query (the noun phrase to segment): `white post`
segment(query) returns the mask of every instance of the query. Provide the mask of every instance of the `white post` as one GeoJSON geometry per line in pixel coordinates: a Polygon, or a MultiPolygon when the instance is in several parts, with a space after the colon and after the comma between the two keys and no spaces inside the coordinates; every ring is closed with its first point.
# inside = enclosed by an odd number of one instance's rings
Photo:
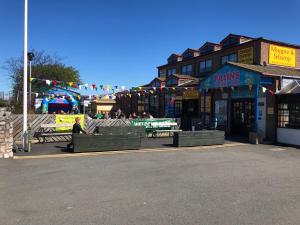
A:
{"type": "Polygon", "coordinates": [[[29,114],[31,114],[31,110],[32,98],[32,93],[31,78],[31,72],[32,74],[31,70],[32,72],[31,65],[32,67],[31,63],[31,59],[29,62],[29,114]]]}
{"type": "Polygon", "coordinates": [[[27,104],[27,52],[28,54],[27,45],[27,22],[28,14],[27,16],[28,10],[28,0],[24,0],[24,63],[23,68],[24,66],[23,83],[23,149],[26,150],[27,150],[27,107],[28,107],[27,104]]]}

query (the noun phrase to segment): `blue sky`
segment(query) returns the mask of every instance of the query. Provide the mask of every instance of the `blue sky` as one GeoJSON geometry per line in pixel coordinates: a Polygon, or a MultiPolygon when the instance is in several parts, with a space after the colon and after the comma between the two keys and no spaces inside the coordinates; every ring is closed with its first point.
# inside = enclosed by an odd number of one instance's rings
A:
{"type": "MultiPolygon", "coordinates": [[[[64,63],[73,66],[79,70],[83,81],[88,83],[134,86],[147,83],[157,75],[156,67],[166,63],[167,57],[172,53],[182,53],[187,47],[198,48],[206,41],[219,42],[229,33],[233,33],[256,37],[263,37],[292,43],[300,44],[299,14],[300,8],[300,1],[295,0],[275,1],[254,0],[250,1],[235,1],[231,0],[221,1],[212,0],[208,1],[190,0],[109,0],[29,0],[29,48],[33,48],[64,57],[64,63]]],[[[7,58],[21,56],[23,47],[23,0],[0,0],[0,66],[7,58]]],[[[10,82],[6,71],[0,68],[0,90],[10,90],[10,82]]]]}

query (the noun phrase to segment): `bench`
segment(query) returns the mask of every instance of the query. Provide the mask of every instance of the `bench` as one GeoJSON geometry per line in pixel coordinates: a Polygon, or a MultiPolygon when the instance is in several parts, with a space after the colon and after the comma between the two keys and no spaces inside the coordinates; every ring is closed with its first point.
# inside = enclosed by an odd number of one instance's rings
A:
{"type": "Polygon", "coordinates": [[[168,122],[170,123],[165,123],[161,126],[150,126],[150,127],[146,129],[147,134],[151,133],[152,138],[153,137],[157,137],[161,134],[165,133],[169,133],[169,136],[175,132],[180,132],[183,130],[177,129],[178,125],[176,122],[168,122]]]}
{"type": "Polygon", "coordinates": [[[45,143],[46,139],[46,137],[63,136],[67,136],[72,135],[72,132],[58,132],[53,129],[58,128],[66,127],[71,129],[74,126],[71,124],[41,124],[41,125],[40,129],[36,132],[34,136],[38,139],[39,143],[45,143]],[[52,127],[52,130],[48,131],[45,130],[47,129],[51,129],[52,127]],[[42,142],[41,140],[42,138],[42,142]]]}

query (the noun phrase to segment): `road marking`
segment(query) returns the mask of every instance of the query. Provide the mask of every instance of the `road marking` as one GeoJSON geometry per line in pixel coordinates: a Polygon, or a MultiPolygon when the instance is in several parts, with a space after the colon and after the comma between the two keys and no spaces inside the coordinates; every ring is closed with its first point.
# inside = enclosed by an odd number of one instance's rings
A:
{"type": "Polygon", "coordinates": [[[285,151],[288,149],[280,148],[271,148],[267,150],[277,152],[280,151],[285,151]]]}
{"type": "Polygon", "coordinates": [[[165,148],[149,149],[131,150],[113,151],[97,152],[77,153],[56,154],[49,155],[45,155],[25,156],[16,156],[13,158],[19,160],[26,159],[33,159],[54,158],[60,158],[75,157],[92,156],[109,155],[122,154],[143,153],[161,152],[180,151],[194,150],[211,149],[216,149],[220,148],[231,147],[248,145],[250,144],[240,143],[230,143],[228,144],[221,145],[205,146],[185,147],[180,147],[176,148],[176,147],[165,148]]]}

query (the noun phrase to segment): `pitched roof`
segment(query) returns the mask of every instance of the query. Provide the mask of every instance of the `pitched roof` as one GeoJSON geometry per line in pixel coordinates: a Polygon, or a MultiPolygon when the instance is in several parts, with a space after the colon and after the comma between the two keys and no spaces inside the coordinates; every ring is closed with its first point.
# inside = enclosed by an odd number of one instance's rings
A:
{"type": "Polygon", "coordinates": [[[194,78],[194,80],[190,80],[182,84],[181,84],[177,86],[183,87],[198,86],[200,83],[200,79],[198,78],[194,78]]]}
{"type": "Polygon", "coordinates": [[[173,77],[172,76],[177,78],[180,79],[192,79],[190,80],[198,79],[194,77],[189,75],[178,74],[174,74],[169,77],[173,77]]]}
{"type": "Polygon", "coordinates": [[[258,65],[246,64],[234,62],[228,62],[226,63],[232,65],[249,70],[254,71],[263,75],[268,76],[276,76],[293,77],[300,78],[300,70],[289,68],[282,67],[276,66],[272,66],[268,65],[266,66],[258,65]]]}
{"type": "Polygon", "coordinates": [[[208,42],[208,41],[204,43],[199,49],[200,49],[206,46],[206,45],[219,46],[221,45],[218,43],[208,42]]]}
{"type": "Polygon", "coordinates": [[[220,41],[221,44],[227,39],[230,37],[244,38],[249,39],[255,39],[252,37],[241,35],[233,34],[231,33],[227,35],[224,39],[220,41]]]}
{"type": "Polygon", "coordinates": [[[159,80],[162,81],[162,82],[166,80],[166,77],[155,77],[159,80]]]}
{"type": "Polygon", "coordinates": [[[277,94],[281,95],[282,94],[300,94],[300,85],[299,81],[294,80],[294,81],[289,84],[282,89],[275,94],[277,94]]]}

